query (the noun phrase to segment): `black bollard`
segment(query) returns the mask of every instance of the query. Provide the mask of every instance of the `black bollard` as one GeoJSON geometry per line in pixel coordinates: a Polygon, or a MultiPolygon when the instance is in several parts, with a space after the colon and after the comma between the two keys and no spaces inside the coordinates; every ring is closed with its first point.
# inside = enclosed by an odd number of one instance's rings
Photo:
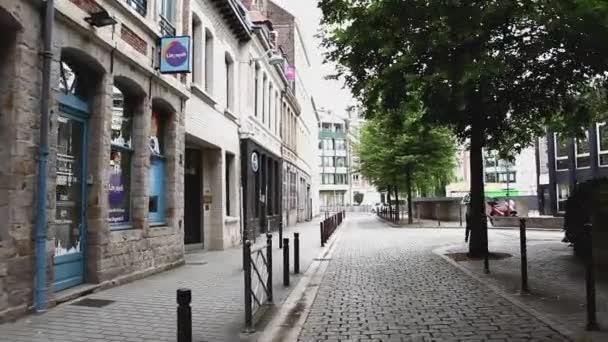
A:
{"type": "Polygon", "coordinates": [[[268,300],[271,304],[273,301],[273,285],[272,287],[273,281],[273,274],[272,253],[272,234],[267,234],[267,244],[266,248],[267,258],[267,274],[268,272],[267,282],[268,300]]]}
{"type": "Polygon", "coordinates": [[[587,239],[588,253],[586,257],[586,290],[587,312],[587,331],[594,331],[599,330],[596,313],[596,300],[595,277],[594,270],[593,249],[592,226],[591,224],[585,224],[585,234],[587,239]]]}
{"type": "Polygon", "coordinates": [[[295,231],[294,236],[294,272],[295,274],[299,274],[300,270],[299,259],[299,233],[295,231]]]}
{"type": "Polygon", "coordinates": [[[288,238],[284,238],[283,243],[283,282],[284,286],[288,287],[290,282],[289,275],[289,268],[290,270],[289,263],[289,240],[288,238]]]}
{"type": "Polygon", "coordinates": [[[526,229],[526,222],[525,218],[520,218],[520,242],[521,264],[521,293],[529,293],[528,284],[527,252],[526,229]]]}
{"type": "Polygon", "coordinates": [[[321,243],[321,247],[324,247],[325,242],[324,239],[324,223],[322,222],[320,222],[320,231],[321,243]]]}
{"type": "Polygon", "coordinates": [[[253,319],[251,291],[252,284],[251,283],[252,268],[251,267],[251,242],[247,239],[244,244],[244,257],[245,261],[244,272],[244,287],[245,309],[245,318],[246,332],[253,332],[253,319]]]}
{"type": "Polygon", "coordinates": [[[489,251],[487,251],[485,252],[484,261],[484,273],[488,274],[490,273],[489,266],[489,251]]]}
{"type": "Polygon", "coordinates": [[[279,222],[279,249],[283,248],[282,247],[283,231],[283,221],[279,222]]]}
{"type": "Polygon", "coordinates": [[[177,342],[192,342],[192,317],[190,304],[191,302],[191,289],[182,288],[177,290],[177,302],[178,306],[177,311],[177,342]]]}

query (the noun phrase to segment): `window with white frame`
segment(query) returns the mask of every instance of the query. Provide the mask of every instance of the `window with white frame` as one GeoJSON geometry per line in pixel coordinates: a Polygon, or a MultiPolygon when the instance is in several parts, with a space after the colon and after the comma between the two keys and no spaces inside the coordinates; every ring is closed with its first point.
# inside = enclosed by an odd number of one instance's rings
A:
{"type": "Polygon", "coordinates": [[[268,104],[268,128],[271,129],[272,122],[273,120],[272,113],[273,115],[273,95],[274,91],[272,83],[269,82],[268,104]]]}
{"type": "Polygon", "coordinates": [[[569,165],[568,158],[568,140],[557,133],[554,133],[555,159],[555,167],[557,171],[568,170],[569,165]]]}
{"type": "Polygon", "coordinates": [[[579,138],[575,139],[575,152],[576,168],[578,169],[589,168],[591,165],[590,149],[589,142],[589,137],[588,132],[585,132],[585,138],[579,138]]]}
{"type": "Polygon", "coordinates": [[[262,123],[265,123],[266,119],[266,99],[267,85],[268,79],[267,81],[267,77],[264,73],[262,83],[262,95],[261,102],[262,108],[261,112],[262,116],[262,123]]]}
{"type": "Polygon", "coordinates": [[[202,83],[202,68],[203,64],[202,57],[203,39],[202,24],[199,18],[194,14],[192,16],[192,43],[193,47],[192,66],[192,81],[194,84],[201,85],[202,83]]]}
{"type": "Polygon", "coordinates": [[[600,167],[604,166],[608,166],[608,125],[605,123],[597,123],[597,133],[598,155],[598,164],[600,167]]]}
{"type": "Polygon", "coordinates": [[[226,76],[225,74],[226,82],[226,109],[233,109],[234,103],[234,62],[231,56],[227,52],[225,55],[225,70],[226,76]]]}
{"type": "Polygon", "coordinates": [[[208,94],[213,94],[213,84],[214,52],[214,39],[212,34],[209,30],[205,30],[205,38],[204,59],[205,57],[204,66],[204,89],[208,94]]]}
{"type": "Polygon", "coordinates": [[[557,189],[556,193],[557,197],[557,208],[558,212],[565,212],[566,208],[566,202],[569,196],[569,185],[565,183],[559,183],[556,185],[557,189]]]}

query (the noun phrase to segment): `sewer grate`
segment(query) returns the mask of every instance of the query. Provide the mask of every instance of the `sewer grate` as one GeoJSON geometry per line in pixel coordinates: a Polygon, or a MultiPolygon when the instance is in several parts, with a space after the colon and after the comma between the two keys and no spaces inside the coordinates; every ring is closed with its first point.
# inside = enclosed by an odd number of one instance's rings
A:
{"type": "Polygon", "coordinates": [[[114,300],[96,299],[90,298],[86,298],[72,303],[70,305],[82,306],[86,307],[101,308],[111,304],[115,302],[114,300]]]}

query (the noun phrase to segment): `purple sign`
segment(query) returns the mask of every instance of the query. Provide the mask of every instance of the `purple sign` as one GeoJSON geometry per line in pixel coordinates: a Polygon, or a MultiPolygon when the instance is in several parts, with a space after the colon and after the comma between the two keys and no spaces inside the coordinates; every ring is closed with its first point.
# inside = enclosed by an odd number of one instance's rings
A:
{"type": "Polygon", "coordinates": [[[296,77],[296,73],[295,66],[291,65],[287,66],[285,73],[288,80],[289,81],[295,81],[296,77]]]}

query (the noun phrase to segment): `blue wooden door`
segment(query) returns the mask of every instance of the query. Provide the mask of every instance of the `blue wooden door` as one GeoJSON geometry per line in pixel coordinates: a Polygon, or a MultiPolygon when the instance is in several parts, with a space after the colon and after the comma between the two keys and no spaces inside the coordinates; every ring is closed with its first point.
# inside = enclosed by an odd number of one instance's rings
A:
{"type": "Polygon", "coordinates": [[[86,243],[86,180],[87,128],[88,106],[73,96],[67,95],[60,99],[60,113],[58,117],[58,130],[56,176],[56,206],[55,223],[53,231],[55,242],[54,267],[54,290],[58,291],[81,284],[84,280],[86,243]]]}

